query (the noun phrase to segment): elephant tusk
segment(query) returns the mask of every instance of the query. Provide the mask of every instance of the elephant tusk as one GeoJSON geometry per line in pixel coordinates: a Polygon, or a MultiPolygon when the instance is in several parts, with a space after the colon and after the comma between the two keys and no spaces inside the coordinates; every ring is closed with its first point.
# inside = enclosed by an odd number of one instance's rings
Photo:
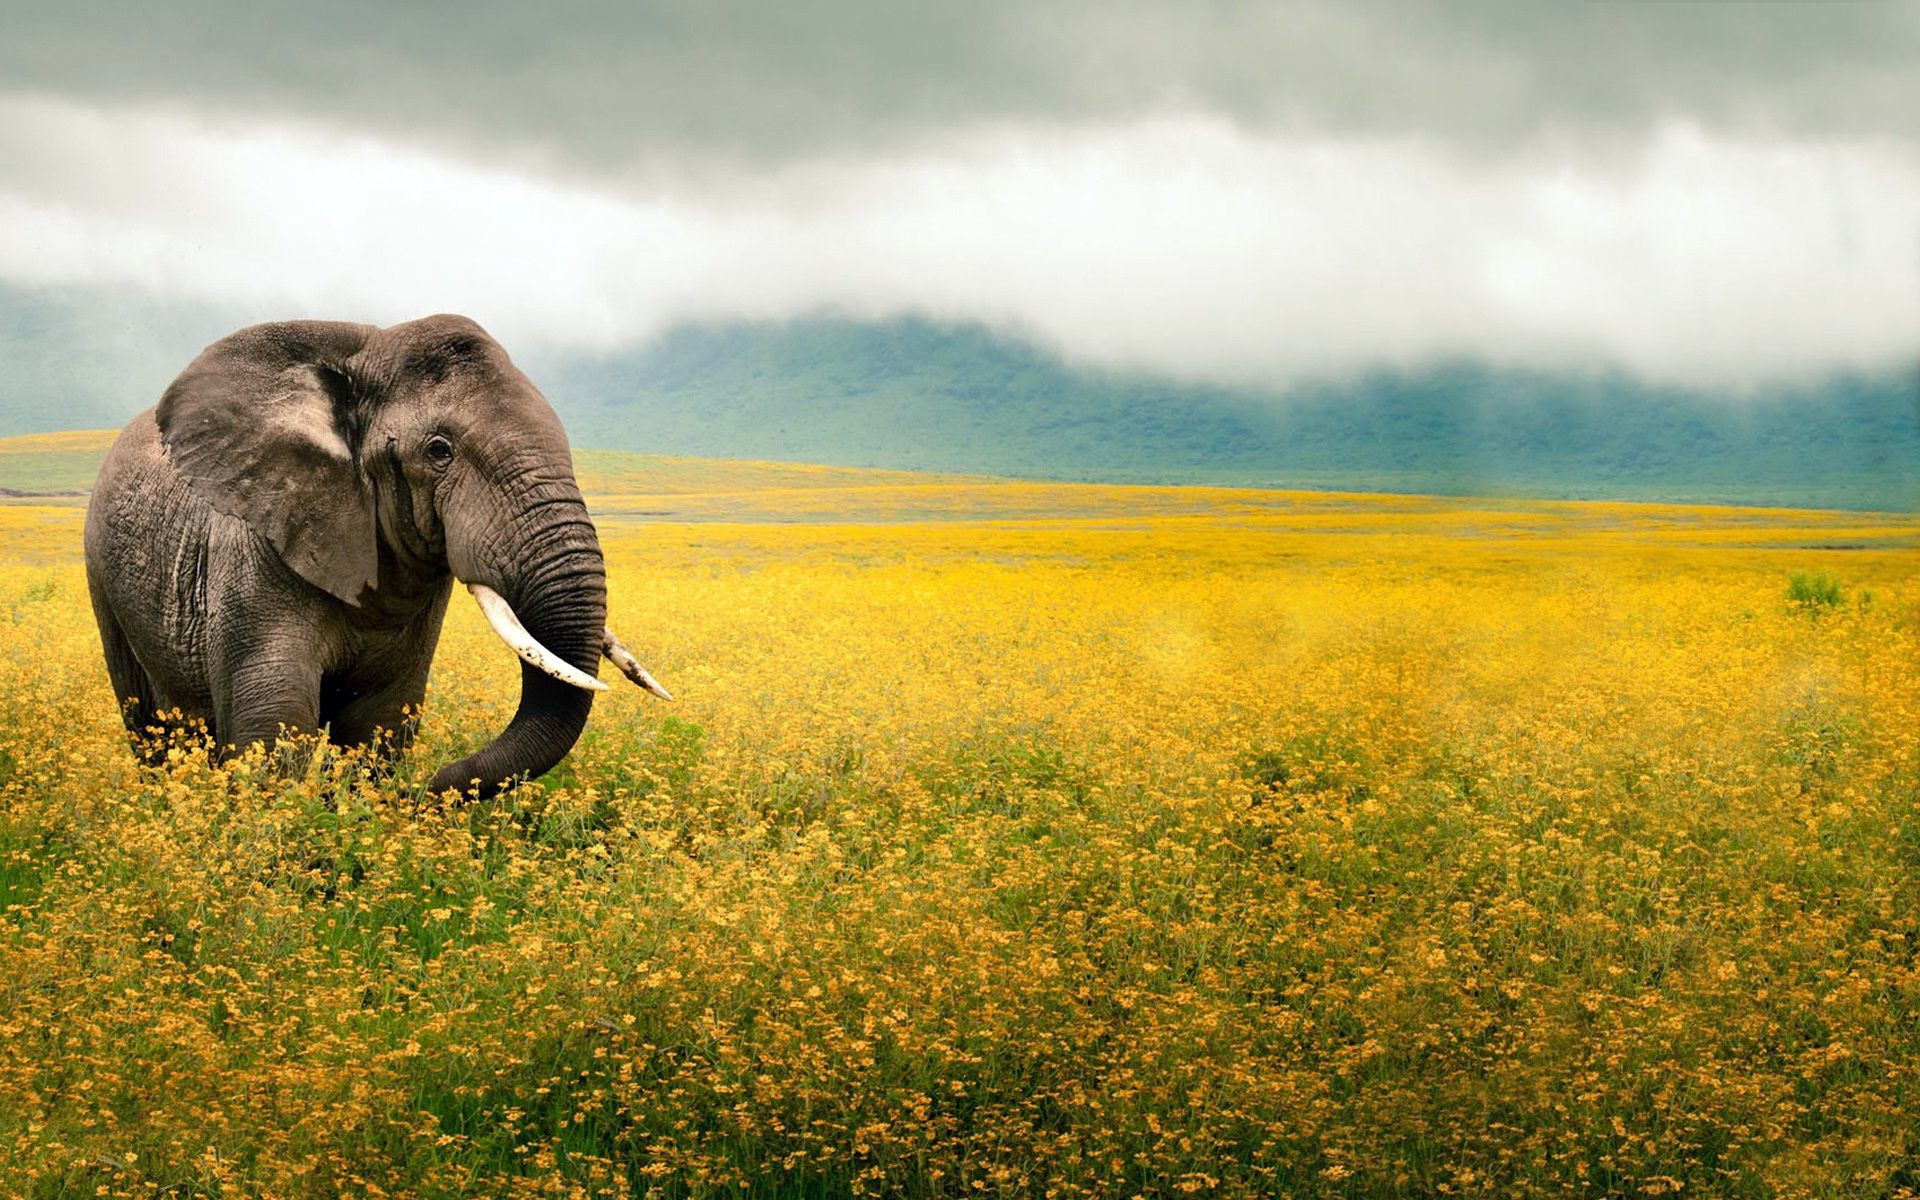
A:
{"type": "Polygon", "coordinates": [[[638,686],[664,700],[673,701],[674,697],[638,662],[609,627],[603,631],[602,653],[624,674],[638,686]]]}
{"type": "Polygon", "coordinates": [[[467,583],[468,587],[493,630],[524,662],[563,682],[582,689],[601,691],[608,690],[607,685],[568,663],[543,645],[526,630],[506,600],[493,590],[481,584],[467,583]]]}

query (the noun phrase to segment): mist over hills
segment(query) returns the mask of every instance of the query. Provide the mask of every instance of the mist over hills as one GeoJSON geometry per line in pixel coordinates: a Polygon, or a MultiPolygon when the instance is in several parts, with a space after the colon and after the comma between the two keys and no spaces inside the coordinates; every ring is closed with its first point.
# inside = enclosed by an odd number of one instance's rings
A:
{"type": "MultiPolygon", "coordinates": [[[[520,349],[515,357],[554,402],[579,447],[1070,479],[1798,505],[1909,511],[1920,507],[1920,383],[1914,371],[1845,375],[1741,396],[1653,385],[1617,372],[1559,373],[1455,362],[1406,371],[1381,370],[1274,391],[1216,387],[1101,371],[1064,362],[1044,349],[987,328],[906,318],[881,322],[819,319],[680,327],[641,347],[602,356],[520,349]]],[[[0,435],[119,425],[150,402],[200,347],[247,320],[199,306],[0,288],[0,435]]]]}
{"type": "Polygon", "coordinates": [[[211,307],[109,290],[77,289],[25,289],[0,284],[0,436],[119,426],[134,414],[157,402],[166,385],[205,345],[245,323],[211,307]]]}
{"type": "Polygon", "coordinates": [[[1912,374],[1853,375],[1739,396],[1648,385],[1620,373],[1564,374],[1454,362],[1416,371],[1378,371],[1269,393],[1109,374],[1066,364],[1037,348],[985,329],[904,319],[879,324],[834,320],[679,329],[639,351],[600,359],[573,358],[544,364],[540,377],[582,444],[618,448],[1125,482],[1181,482],[1906,509],[1920,506],[1920,398],[1912,374]]]}

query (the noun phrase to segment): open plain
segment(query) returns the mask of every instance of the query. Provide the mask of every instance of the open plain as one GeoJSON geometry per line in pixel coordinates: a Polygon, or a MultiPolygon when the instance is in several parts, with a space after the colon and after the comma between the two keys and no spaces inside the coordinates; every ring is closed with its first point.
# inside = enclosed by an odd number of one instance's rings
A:
{"type": "Polygon", "coordinates": [[[582,452],[580,470],[607,551],[613,620],[679,701],[666,707],[630,688],[605,694],[573,755],[547,778],[481,805],[424,796],[431,769],[505,724],[518,670],[462,595],[449,616],[417,749],[388,770],[326,753],[294,779],[183,742],[157,770],[125,751],[79,567],[80,495],[102,441],[68,443],[11,445],[38,473],[0,507],[0,1191],[37,1196],[1096,1195],[1913,1196],[1920,1169],[1920,520],[1872,514],[1050,484],[582,452]]]}

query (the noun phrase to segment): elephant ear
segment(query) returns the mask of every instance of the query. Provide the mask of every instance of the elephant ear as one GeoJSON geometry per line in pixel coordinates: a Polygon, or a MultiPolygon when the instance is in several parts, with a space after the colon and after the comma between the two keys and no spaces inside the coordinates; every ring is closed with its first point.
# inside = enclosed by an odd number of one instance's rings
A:
{"type": "Polygon", "coordinates": [[[346,364],[375,330],[368,326],[321,322],[291,322],[249,327],[210,346],[171,384],[155,412],[159,431],[177,471],[191,489],[218,511],[239,519],[274,547],[285,564],[307,582],[353,605],[377,581],[378,553],[373,498],[358,466],[357,437],[364,420],[346,364]]]}

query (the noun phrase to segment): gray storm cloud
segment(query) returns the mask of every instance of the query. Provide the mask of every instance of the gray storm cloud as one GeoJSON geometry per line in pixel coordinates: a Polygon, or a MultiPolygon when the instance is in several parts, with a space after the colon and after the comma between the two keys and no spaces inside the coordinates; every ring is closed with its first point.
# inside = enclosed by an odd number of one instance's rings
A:
{"type": "Polygon", "coordinates": [[[445,307],[475,313],[505,335],[562,347],[608,348],[689,319],[913,311],[1015,328],[1086,361],[1211,380],[1261,382],[1458,355],[1543,365],[1621,364],[1654,378],[1730,384],[1898,362],[1920,346],[1920,109],[1912,74],[1919,9],[1901,4],[1509,4],[612,6],[141,5],[84,1],[8,12],[0,75],[0,280],[95,285],[217,301],[247,312],[398,319],[445,307]]]}
{"type": "Polygon", "coordinates": [[[1123,123],[1175,109],[1215,113],[1256,132],[1376,138],[1427,136],[1488,153],[1573,139],[1599,147],[1686,120],[1731,137],[1920,139],[1920,5],[1812,0],[1543,4],[1535,0],[1292,0],[1282,3],[937,0],[910,4],[871,0],[786,5],[717,0],[422,4],[103,0],[7,4],[0,74],[17,89],[104,100],[188,102],[213,110],[287,116],[410,141],[439,139],[470,157],[485,152],[623,178],[703,164],[714,169],[900,151],[949,130],[1004,123],[1123,123]]]}

